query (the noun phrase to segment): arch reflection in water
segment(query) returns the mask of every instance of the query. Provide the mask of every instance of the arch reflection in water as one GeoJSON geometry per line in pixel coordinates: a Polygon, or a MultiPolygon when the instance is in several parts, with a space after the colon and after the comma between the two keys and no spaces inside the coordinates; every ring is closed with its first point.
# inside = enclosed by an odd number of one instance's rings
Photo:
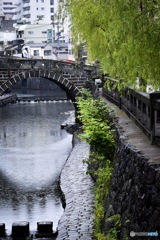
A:
{"type": "Polygon", "coordinates": [[[31,230],[36,229],[36,223],[39,221],[53,221],[53,228],[56,228],[59,219],[63,211],[58,190],[57,183],[58,178],[72,147],[72,136],[60,129],[60,125],[67,119],[68,115],[64,114],[68,111],[74,110],[71,103],[35,103],[29,104],[16,104],[0,109],[1,128],[0,131],[0,153],[1,157],[0,162],[0,222],[6,223],[7,229],[10,229],[13,222],[18,221],[29,221],[31,230]]]}

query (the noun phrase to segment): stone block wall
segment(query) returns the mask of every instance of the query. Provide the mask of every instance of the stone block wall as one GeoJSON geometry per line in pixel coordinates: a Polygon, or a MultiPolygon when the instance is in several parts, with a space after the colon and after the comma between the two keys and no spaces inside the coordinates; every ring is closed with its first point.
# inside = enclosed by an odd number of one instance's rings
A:
{"type": "MultiPolygon", "coordinates": [[[[160,164],[151,164],[147,158],[143,154],[137,150],[132,146],[127,144],[127,142],[125,138],[122,134],[118,128],[117,130],[117,146],[116,153],[114,161],[114,165],[115,165],[111,183],[110,191],[109,195],[106,200],[106,210],[105,219],[103,227],[104,232],[107,233],[110,229],[112,225],[107,222],[108,217],[118,214],[121,216],[121,221],[122,225],[119,236],[119,239],[123,240],[126,233],[129,239],[153,239],[153,237],[130,237],[130,232],[154,232],[158,231],[160,236],[160,164]]],[[[155,240],[160,238],[154,237],[155,240]]]]}

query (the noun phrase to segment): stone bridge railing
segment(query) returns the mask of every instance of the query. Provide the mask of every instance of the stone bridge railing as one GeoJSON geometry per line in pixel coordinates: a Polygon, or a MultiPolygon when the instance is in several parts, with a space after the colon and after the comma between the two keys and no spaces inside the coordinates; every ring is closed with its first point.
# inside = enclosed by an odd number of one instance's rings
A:
{"type": "Polygon", "coordinates": [[[160,146],[160,92],[156,92],[148,93],[140,91],[135,91],[134,89],[130,88],[126,88],[121,91],[122,92],[118,91],[118,81],[114,79],[107,77],[105,77],[105,81],[107,81],[106,87],[103,87],[103,96],[107,99],[112,102],[125,112],[140,128],[150,140],[151,144],[156,144],[154,145],[160,146]]]}
{"type": "Polygon", "coordinates": [[[96,66],[86,65],[77,64],[73,62],[73,63],[62,61],[53,60],[45,59],[34,59],[14,58],[9,57],[11,58],[0,57],[0,80],[8,76],[14,71],[22,71],[34,69],[36,70],[38,69],[53,70],[60,71],[64,73],[84,74],[87,76],[92,76],[97,74],[97,68],[96,66]],[[2,75],[2,71],[7,75],[2,75]]]}

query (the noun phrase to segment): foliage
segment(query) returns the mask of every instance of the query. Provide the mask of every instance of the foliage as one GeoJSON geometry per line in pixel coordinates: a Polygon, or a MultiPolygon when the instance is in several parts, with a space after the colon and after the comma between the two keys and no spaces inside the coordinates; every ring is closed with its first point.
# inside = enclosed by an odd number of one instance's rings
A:
{"type": "Polygon", "coordinates": [[[94,100],[91,95],[87,90],[83,90],[82,93],[83,97],[81,97],[77,98],[78,113],[78,117],[81,122],[82,122],[83,134],[80,136],[88,142],[93,150],[107,157],[107,159],[112,160],[115,149],[114,138],[114,131],[112,128],[112,123],[113,125],[108,109],[102,100],[94,100]]]}
{"type": "Polygon", "coordinates": [[[64,13],[68,12],[71,20],[74,42],[78,44],[82,42],[86,43],[89,55],[92,60],[99,60],[104,70],[111,76],[123,79],[123,84],[129,84],[133,86],[136,84],[136,78],[138,77],[155,86],[159,86],[160,80],[160,67],[159,69],[160,56],[160,0],[136,0],[132,1],[128,0],[119,0],[115,1],[111,0],[80,0],[63,0],[64,13]]]}
{"type": "MultiPolygon", "coordinates": [[[[97,170],[97,179],[95,189],[95,226],[94,235],[95,239],[102,240],[104,239],[105,240],[106,238],[102,232],[102,230],[101,228],[104,217],[105,209],[105,205],[104,205],[106,197],[107,196],[109,192],[110,182],[112,174],[113,169],[112,165],[110,161],[106,161],[106,166],[97,170]]],[[[98,162],[98,159],[97,160],[98,162]]]]}
{"type": "Polygon", "coordinates": [[[114,223],[114,225],[109,231],[107,235],[107,239],[117,240],[118,236],[118,233],[120,229],[121,225],[121,216],[118,214],[111,216],[106,220],[113,223],[114,223]]]}
{"type": "Polygon", "coordinates": [[[115,148],[114,137],[114,132],[112,128],[113,123],[110,116],[109,111],[103,101],[93,99],[91,95],[87,90],[82,90],[82,97],[77,98],[78,113],[79,113],[78,117],[82,123],[83,133],[80,137],[86,140],[90,145],[93,151],[90,156],[89,160],[85,161],[88,165],[90,167],[88,172],[96,179],[94,192],[95,194],[95,226],[94,235],[95,239],[100,240],[109,240],[103,235],[101,227],[104,220],[105,212],[105,200],[109,192],[110,185],[110,181],[112,176],[113,166],[113,161],[115,148]]]}

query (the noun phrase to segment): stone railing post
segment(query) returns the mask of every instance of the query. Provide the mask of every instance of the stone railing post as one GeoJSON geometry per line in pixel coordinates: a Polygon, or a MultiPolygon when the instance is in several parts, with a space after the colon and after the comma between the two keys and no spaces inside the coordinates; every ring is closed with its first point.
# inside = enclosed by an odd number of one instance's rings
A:
{"type": "Polygon", "coordinates": [[[155,100],[160,99],[160,92],[154,92],[149,94],[150,100],[150,142],[153,146],[154,143],[155,131],[155,110],[154,106],[155,100]]]}

